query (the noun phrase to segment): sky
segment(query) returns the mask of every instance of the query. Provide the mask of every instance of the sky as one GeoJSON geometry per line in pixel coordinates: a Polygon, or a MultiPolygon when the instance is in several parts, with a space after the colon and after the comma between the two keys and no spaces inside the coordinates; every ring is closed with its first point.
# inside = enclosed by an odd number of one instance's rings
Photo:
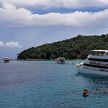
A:
{"type": "Polygon", "coordinates": [[[35,47],[43,44],[50,43],[54,42],[71,38],[76,36],[80,34],[81,35],[91,35],[104,34],[108,33],[108,0],[0,0],[0,58],[7,56],[14,58],[16,58],[18,54],[22,51],[31,47],[35,47]]]}

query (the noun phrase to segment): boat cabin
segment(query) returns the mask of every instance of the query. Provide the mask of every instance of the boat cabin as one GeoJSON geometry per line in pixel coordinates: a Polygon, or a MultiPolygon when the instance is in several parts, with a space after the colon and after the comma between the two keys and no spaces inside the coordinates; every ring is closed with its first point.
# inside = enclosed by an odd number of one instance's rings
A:
{"type": "Polygon", "coordinates": [[[92,58],[107,59],[108,59],[108,50],[92,50],[88,56],[87,59],[92,58]]]}

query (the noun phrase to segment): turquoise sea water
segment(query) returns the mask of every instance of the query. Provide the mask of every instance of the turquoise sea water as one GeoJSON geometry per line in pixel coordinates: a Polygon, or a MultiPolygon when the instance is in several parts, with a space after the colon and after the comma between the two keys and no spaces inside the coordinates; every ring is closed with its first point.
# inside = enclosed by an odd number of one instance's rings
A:
{"type": "Polygon", "coordinates": [[[106,90],[108,90],[108,77],[81,75],[77,74],[76,63],[81,62],[77,60],[74,61],[66,61],[66,64],[56,64],[56,61],[14,61],[10,63],[4,64],[6,63],[0,63],[0,108],[107,108],[108,106],[108,92],[96,92],[97,89],[106,90]],[[82,97],[82,90],[86,88],[90,91],[90,95],[87,97],[82,97]]]}

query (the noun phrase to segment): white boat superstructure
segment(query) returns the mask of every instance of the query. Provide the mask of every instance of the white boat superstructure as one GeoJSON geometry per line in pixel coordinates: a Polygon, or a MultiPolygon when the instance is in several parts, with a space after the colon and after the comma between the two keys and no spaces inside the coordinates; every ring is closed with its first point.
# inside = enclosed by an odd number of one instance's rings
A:
{"type": "Polygon", "coordinates": [[[108,75],[108,50],[92,50],[90,54],[88,55],[87,59],[85,59],[82,63],[78,64],[77,65],[77,66],[79,73],[83,73],[96,74],[104,75],[108,75]]]}

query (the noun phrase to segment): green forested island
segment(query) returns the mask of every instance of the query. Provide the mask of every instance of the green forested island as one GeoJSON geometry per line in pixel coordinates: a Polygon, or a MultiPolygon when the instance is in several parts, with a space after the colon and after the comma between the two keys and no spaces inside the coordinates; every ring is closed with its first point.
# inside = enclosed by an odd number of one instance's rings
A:
{"type": "Polygon", "coordinates": [[[101,35],[97,35],[85,36],[79,35],[70,39],[68,39],[61,41],[56,42],[49,44],[45,44],[37,47],[33,47],[23,51],[19,54],[18,55],[17,59],[21,60],[24,59],[22,60],[33,59],[42,60],[43,58],[43,60],[47,59],[45,60],[54,59],[60,57],[65,57],[65,59],[85,59],[91,50],[97,49],[101,49],[105,50],[104,49],[108,50],[108,34],[103,34],[101,35]]]}

